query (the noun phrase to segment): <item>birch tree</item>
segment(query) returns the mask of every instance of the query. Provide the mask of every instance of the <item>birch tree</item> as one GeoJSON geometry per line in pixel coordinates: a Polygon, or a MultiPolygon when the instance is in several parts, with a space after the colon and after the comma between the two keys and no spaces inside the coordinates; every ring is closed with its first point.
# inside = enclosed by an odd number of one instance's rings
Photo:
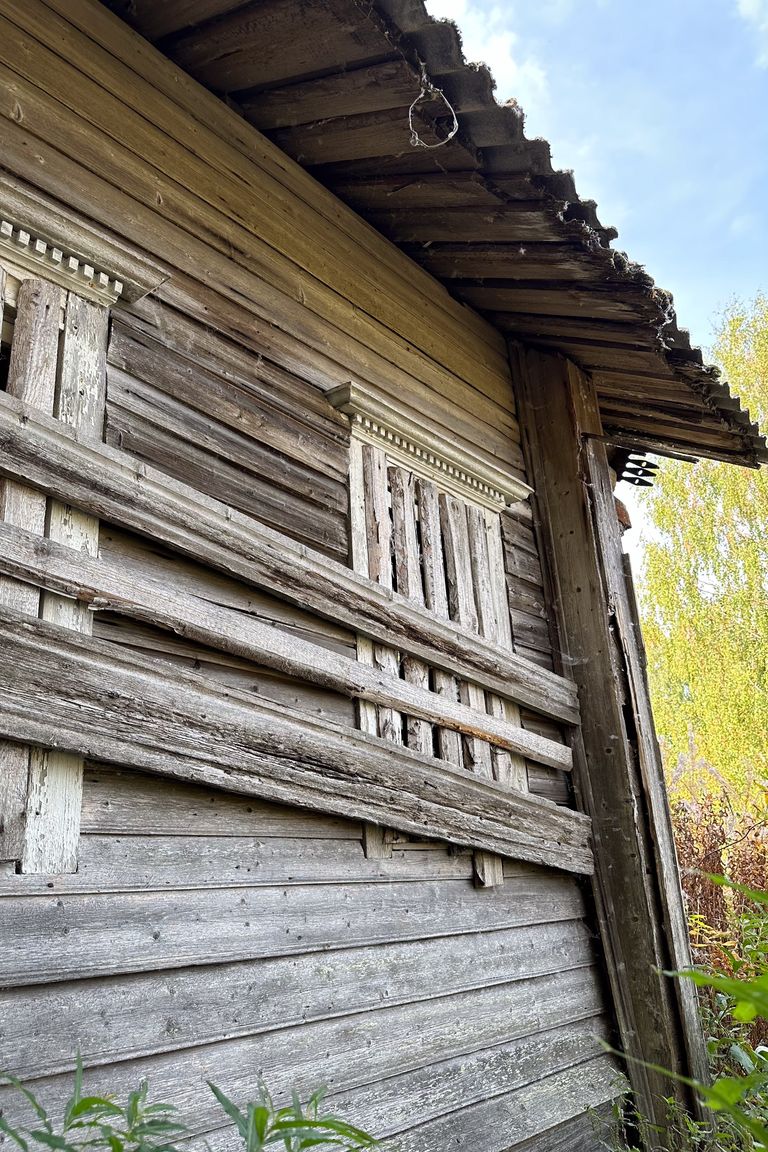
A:
{"type": "MultiPolygon", "coordinates": [[[[652,526],[641,583],[644,624],[656,721],[674,791],[675,770],[693,759],[710,765],[713,786],[718,775],[747,794],[765,790],[768,779],[768,467],[759,471],[706,461],[693,464],[665,460],[645,503],[652,526]]],[[[764,430],[768,425],[768,297],[760,296],[750,304],[734,303],[718,320],[715,354],[731,387],[764,430]]]]}

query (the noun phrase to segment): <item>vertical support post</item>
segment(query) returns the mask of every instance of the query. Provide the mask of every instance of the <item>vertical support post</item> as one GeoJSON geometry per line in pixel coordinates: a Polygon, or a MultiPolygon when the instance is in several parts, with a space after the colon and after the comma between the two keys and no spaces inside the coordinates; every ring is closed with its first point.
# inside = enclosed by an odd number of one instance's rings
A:
{"type": "Polygon", "coordinates": [[[638,749],[654,741],[648,701],[638,703],[646,687],[632,674],[622,643],[621,547],[603,446],[594,439],[603,435],[596,396],[592,383],[573,365],[560,358],[513,347],[511,354],[521,413],[521,428],[536,496],[539,524],[551,570],[564,654],[580,691],[581,729],[575,740],[574,781],[582,808],[592,817],[596,868],[594,890],[597,917],[624,1051],[630,1058],[627,1069],[639,1112],[663,1131],[668,1118],[664,1097],[681,1093],[668,1077],[637,1062],[644,1061],[687,1074],[706,1075],[706,1064],[699,1020],[682,1010],[673,982],[662,973],[688,959],[679,928],[685,923],[679,881],[668,855],[662,869],[657,847],[669,834],[669,817],[659,771],[638,749]]]}

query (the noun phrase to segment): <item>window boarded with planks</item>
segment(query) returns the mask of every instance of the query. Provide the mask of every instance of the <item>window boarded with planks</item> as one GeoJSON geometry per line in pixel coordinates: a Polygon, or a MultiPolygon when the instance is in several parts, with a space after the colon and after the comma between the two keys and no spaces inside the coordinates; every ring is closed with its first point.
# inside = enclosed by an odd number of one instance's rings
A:
{"type": "Polygon", "coordinates": [[[470,853],[449,853],[444,845],[398,837],[389,859],[365,860],[359,823],[91,763],[85,769],[79,870],[74,876],[0,878],[0,910],[5,928],[0,946],[0,1066],[13,1066],[53,1108],[70,1094],[74,1049],[80,1047],[91,1088],[123,1094],[146,1076],[155,1094],[179,1104],[198,1137],[221,1151],[235,1144],[202,1080],[210,1077],[237,1100],[248,1097],[261,1073],[276,1094],[328,1084],[330,1107],[377,1133],[386,1149],[440,1152],[463,1132],[472,1137],[459,1146],[491,1150],[566,1130],[580,1138],[572,1147],[594,1148],[591,1123],[582,1114],[611,1100],[616,1069],[597,1042],[608,1033],[591,939],[576,882],[562,873],[507,861],[505,886],[488,893],[473,888],[470,853]],[[14,944],[22,932],[29,946],[14,944]]]}

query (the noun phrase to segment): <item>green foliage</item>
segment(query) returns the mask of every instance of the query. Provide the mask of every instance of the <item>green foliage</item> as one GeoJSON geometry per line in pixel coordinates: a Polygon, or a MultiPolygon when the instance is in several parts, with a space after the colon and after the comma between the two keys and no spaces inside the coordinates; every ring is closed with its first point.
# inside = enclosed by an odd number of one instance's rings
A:
{"type": "MultiPolygon", "coordinates": [[[[17,1089],[35,1118],[31,1125],[13,1124],[0,1112],[0,1135],[9,1139],[21,1151],[46,1150],[60,1152],[180,1152],[177,1142],[193,1136],[173,1105],[148,1102],[148,1087],[145,1080],[123,1106],[110,1098],[82,1094],[83,1069],[78,1054],[73,1094],[66,1105],[61,1120],[54,1123],[34,1093],[17,1078],[8,1074],[0,1076],[0,1080],[17,1089]]],[[[304,1106],[294,1092],[291,1105],[276,1108],[264,1084],[259,1086],[257,1098],[240,1108],[215,1085],[209,1082],[209,1087],[241,1138],[245,1152],[259,1152],[271,1146],[286,1152],[305,1152],[310,1149],[324,1150],[334,1148],[346,1152],[358,1152],[375,1147],[375,1140],[365,1132],[332,1115],[321,1112],[323,1090],[316,1090],[304,1106]]]]}
{"type": "MultiPolygon", "coordinates": [[[[652,526],[641,587],[644,623],[655,717],[670,771],[695,756],[712,766],[715,774],[745,790],[768,778],[768,469],[754,470],[701,460],[697,465],[664,460],[656,482],[643,502],[652,526]]],[[[733,389],[764,427],[768,416],[768,297],[760,296],[750,305],[735,304],[721,317],[714,351],[733,389]]]]}
{"type": "Polygon", "coordinates": [[[12,1126],[4,1114],[0,1114],[0,1132],[6,1136],[23,1152],[28,1152],[31,1146],[62,1152],[76,1152],[85,1148],[102,1149],[106,1152],[177,1152],[173,1141],[188,1135],[187,1128],[178,1118],[176,1110],[172,1105],[147,1102],[148,1088],[145,1080],[130,1096],[123,1107],[109,1098],[82,1094],[82,1064],[78,1055],[73,1093],[66,1105],[61,1122],[55,1125],[36,1096],[15,1077],[5,1073],[0,1080],[16,1088],[27,1101],[35,1118],[34,1126],[12,1126]]]}
{"type": "Polygon", "coordinates": [[[279,1145],[288,1152],[303,1152],[307,1149],[336,1147],[348,1152],[374,1147],[376,1142],[366,1133],[333,1116],[321,1114],[320,1106],[324,1093],[321,1089],[313,1093],[306,1105],[302,1106],[295,1092],[291,1106],[276,1109],[266,1088],[261,1084],[257,1100],[248,1104],[244,1112],[214,1085],[208,1084],[227,1115],[234,1124],[243,1142],[245,1152],[260,1152],[269,1145],[279,1145]]]}

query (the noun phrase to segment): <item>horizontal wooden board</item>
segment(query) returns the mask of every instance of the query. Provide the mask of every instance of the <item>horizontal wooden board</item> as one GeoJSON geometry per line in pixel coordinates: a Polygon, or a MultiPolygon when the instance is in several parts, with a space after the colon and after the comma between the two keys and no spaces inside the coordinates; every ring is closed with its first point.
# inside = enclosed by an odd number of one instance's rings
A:
{"type": "Polygon", "coordinates": [[[98,893],[215,887],[245,887],[331,883],[365,884],[472,878],[471,853],[393,848],[390,859],[366,859],[361,840],[292,839],[218,835],[131,836],[110,834],[82,836],[79,849],[77,873],[58,876],[14,875],[0,878],[0,896],[28,894],[98,893]]]}
{"type": "Polygon", "coordinates": [[[351,820],[281,805],[189,784],[180,785],[175,780],[102,764],[87,764],[84,773],[81,830],[83,834],[107,834],[153,836],[252,837],[262,840],[275,837],[362,841],[362,823],[351,820]]]}
{"type": "Polygon", "coordinates": [[[463,1111],[458,1133],[455,1114],[451,1114],[397,1136],[396,1141],[382,1145],[389,1152],[444,1152],[448,1139],[459,1152],[473,1152],[478,1148],[492,1152],[532,1139],[541,1131],[606,1103],[621,1093],[621,1084],[615,1063],[603,1056],[545,1078],[537,1079],[519,1091],[492,1098],[486,1102],[473,1105],[463,1111]]]}
{"type": "Polygon", "coordinates": [[[588,818],[403,747],[240,692],[211,685],[204,677],[153,663],[106,643],[2,609],[0,613],[0,661],[8,682],[0,710],[0,731],[6,738],[45,747],[55,747],[84,756],[256,794],[264,798],[362,819],[571,871],[591,872],[588,818]]]}
{"type": "MultiPolygon", "coordinates": [[[[563,1059],[556,1031],[561,1024],[578,1025],[568,1031],[582,1058],[599,1050],[591,1032],[599,1024],[600,998],[592,970],[578,969],[559,977],[548,976],[462,992],[462,1027],[456,1028],[457,997],[449,996],[309,1022],[293,1027],[147,1057],[88,1070],[87,1091],[123,1095],[145,1077],[159,1098],[177,1103],[193,1130],[202,1131],[220,1122],[220,1111],[207,1091],[202,1090],[204,1078],[214,1079],[230,1095],[252,1094],[254,1078],[268,1073],[271,1090],[281,1094],[293,1086],[302,1093],[317,1086],[317,1062],[321,1060],[327,1086],[337,1093],[392,1077],[443,1063],[528,1038],[540,1055],[539,1074],[563,1059]]],[[[37,1080],[36,1087],[52,1112],[71,1092],[71,1075],[37,1080]]],[[[500,1061],[495,1074],[504,1083],[504,1063],[514,1076],[515,1060],[500,1061]]],[[[0,1088],[0,1099],[5,1103],[10,1093],[0,1088]]]]}
{"type": "Polygon", "coordinates": [[[343,73],[326,75],[305,81],[296,81],[281,87],[275,87],[241,98],[238,102],[248,120],[262,131],[312,122],[318,118],[318,112],[328,118],[345,115],[353,105],[358,114],[380,111],[384,109],[408,107],[420,90],[418,75],[412,66],[402,57],[380,63],[356,68],[345,67],[343,73]]]}
{"type": "Polygon", "coordinates": [[[374,18],[352,21],[345,0],[324,0],[321,4],[298,10],[292,0],[261,0],[238,7],[235,12],[224,14],[211,25],[183,31],[165,43],[168,52],[192,75],[208,86],[225,92],[270,86],[284,79],[333,71],[341,67],[353,68],[392,52],[393,47],[374,18]],[[332,21],[335,34],[329,36],[329,16],[332,21]],[[265,40],[270,46],[269,53],[262,50],[265,40]]]}
{"type": "Polygon", "coordinates": [[[275,703],[286,705],[293,709],[314,714],[353,728],[356,726],[354,701],[348,697],[296,678],[281,675],[271,669],[206,646],[183,639],[163,629],[135,624],[132,620],[107,612],[94,613],[92,634],[97,638],[119,644],[155,659],[166,661],[175,667],[188,668],[224,687],[252,693],[275,703]]]}
{"type": "Polygon", "coordinates": [[[390,645],[396,644],[410,654],[558,719],[574,721],[578,715],[574,685],[563,678],[545,672],[452,623],[438,619],[434,614],[316,552],[297,546],[288,538],[140,462],[106,446],[78,444],[58,422],[6,396],[0,395],[0,468],[65,501],[119,525],[139,531],[231,575],[237,575],[308,610],[390,645]],[[417,634],[427,638],[427,643],[414,639],[417,634]]]}
{"type": "Polygon", "coordinates": [[[109,612],[99,612],[93,635],[170,659],[174,664],[194,668],[224,685],[258,692],[267,698],[353,725],[351,696],[388,706],[402,706],[405,712],[478,737],[542,763],[569,771],[572,754],[559,743],[555,744],[506,720],[489,716],[399,678],[396,664],[391,673],[381,674],[346,656],[333,656],[294,636],[288,636],[194,597],[182,597],[151,575],[127,577],[125,572],[100,560],[90,561],[67,549],[41,544],[36,537],[0,523],[0,570],[109,612]]]}
{"type": "Polygon", "coordinates": [[[467,992],[480,987],[532,979],[590,965],[593,946],[586,928],[578,921],[563,922],[441,938],[246,961],[39,986],[0,993],[0,1067],[12,1067],[19,1076],[42,1076],[71,1070],[74,1048],[79,1048],[85,1065],[109,1063],[302,1024],[306,1022],[467,992]],[[424,985],[424,972],[431,972],[428,990],[424,985]]]}
{"type": "Polygon", "coordinates": [[[5,934],[0,944],[0,983],[5,987],[29,983],[46,983],[82,977],[302,953],[379,942],[416,939],[571,919],[583,913],[582,900],[573,882],[556,875],[531,875],[495,890],[482,902],[468,880],[369,885],[237,888],[114,894],[108,899],[95,895],[35,895],[2,902],[5,934]],[[16,941],[25,938],[26,948],[20,951],[16,941]]]}
{"type": "Polygon", "coordinates": [[[206,339],[199,326],[179,317],[173,338],[185,340],[184,352],[166,345],[170,309],[155,302],[146,306],[150,316],[154,311],[163,330],[154,338],[148,324],[137,317],[123,317],[123,323],[113,319],[108,355],[109,365],[135,380],[141,380],[204,415],[211,416],[239,434],[318,474],[318,483],[325,481],[325,489],[334,492],[329,480],[345,483],[348,469],[348,428],[324,396],[302,381],[271,366],[270,380],[282,383],[284,388],[268,387],[262,379],[270,369],[252,357],[242,367],[225,342],[209,333],[206,339]],[[199,361],[199,351],[208,348],[208,364],[199,361]]]}
{"type": "MultiPolygon", "coordinates": [[[[345,489],[339,484],[322,509],[314,499],[275,486],[268,478],[256,476],[251,469],[229,460],[234,452],[247,460],[250,455],[247,442],[225,444],[204,416],[194,419],[167,400],[156,404],[158,397],[147,396],[147,387],[119,386],[113,374],[107,403],[106,442],[151,464],[182,482],[228,504],[244,513],[342,561],[346,559],[348,548],[346,525],[345,489]],[[195,424],[202,435],[195,437],[195,424]]],[[[273,466],[279,470],[280,461],[272,460],[273,466]]]]}
{"type": "MultiPolygon", "coordinates": [[[[434,1144],[435,1149],[456,1146],[498,1152],[500,1139],[513,1138],[522,1131],[532,1140],[523,1147],[539,1152],[539,1130],[558,1122],[558,1101],[562,1092],[594,1058],[597,1043],[569,1025],[535,1039],[516,1041],[413,1071],[379,1083],[332,1094],[326,1106],[353,1122],[362,1123],[382,1139],[381,1147],[390,1150],[399,1149],[404,1139],[413,1150],[420,1147],[415,1141],[422,1130],[428,1133],[433,1126],[442,1128],[442,1144],[434,1144]],[[512,1114],[517,1104],[526,1124],[494,1125],[491,1116],[498,1113],[501,1099],[512,1114]],[[460,1143],[469,1108],[469,1120],[475,1140],[460,1143]],[[532,1097],[535,1085],[544,1081],[546,1088],[532,1097]],[[490,1112],[487,1126],[477,1122],[490,1112]]],[[[212,1152],[225,1152],[234,1148],[230,1129],[205,1133],[205,1142],[212,1152]]],[[[598,1095],[588,1095],[585,1107],[591,1111],[594,1098],[609,1101],[618,1094],[615,1064],[613,1092],[606,1094],[607,1074],[604,1078],[598,1095]]],[[[599,1152],[593,1129],[592,1143],[579,1143],[566,1151],[599,1152]]],[[[574,1092],[565,1092],[562,1115],[573,1118],[574,1092]]],[[[606,1035],[602,1021],[595,1020],[591,1028],[595,1035],[606,1035]]],[[[563,1152],[566,1146],[559,1141],[551,1146],[547,1140],[541,1147],[547,1152],[551,1147],[563,1152]]],[[[204,1142],[199,1138],[190,1145],[197,1152],[204,1142]]],[[[589,1090],[591,1076],[587,1071],[584,1079],[589,1090]]]]}
{"type": "Polygon", "coordinates": [[[216,606],[235,610],[238,614],[251,617],[331,651],[353,657],[356,651],[355,635],[330,621],[300,610],[243,582],[174,553],[154,541],[123,531],[111,524],[101,523],[99,542],[99,557],[103,563],[122,572],[125,576],[143,579],[150,574],[153,581],[162,582],[168,590],[191,599],[196,598],[216,606]]]}
{"type": "MultiPolygon", "coordinates": [[[[299,361],[303,374],[287,370],[267,355],[266,333],[252,322],[247,330],[227,334],[219,330],[220,314],[204,307],[213,298],[198,285],[196,302],[202,313],[192,313],[193,300],[181,295],[183,312],[160,297],[159,293],[181,283],[176,276],[157,293],[127,306],[120,300],[113,310],[112,338],[108,350],[110,361],[139,378],[148,373],[152,383],[152,366],[157,354],[165,366],[164,376],[183,373],[191,367],[220,382],[212,386],[221,389],[223,382],[231,387],[240,405],[255,416],[262,412],[274,414],[275,425],[266,433],[278,437],[282,425],[287,425],[281,439],[272,445],[288,451],[290,425],[299,424],[294,450],[300,450],[313,435],[321,439],[323,459],[336,462],[340,477],[344,475],[349,436],[347,419],[331,406],[311,372],[312,363],[299,361]],[[252,343],[261,333],[265,339],[265,347],[252,343]]],[[[193,282],[186,278],[187,292],[193,291],[193,282]]]]}

